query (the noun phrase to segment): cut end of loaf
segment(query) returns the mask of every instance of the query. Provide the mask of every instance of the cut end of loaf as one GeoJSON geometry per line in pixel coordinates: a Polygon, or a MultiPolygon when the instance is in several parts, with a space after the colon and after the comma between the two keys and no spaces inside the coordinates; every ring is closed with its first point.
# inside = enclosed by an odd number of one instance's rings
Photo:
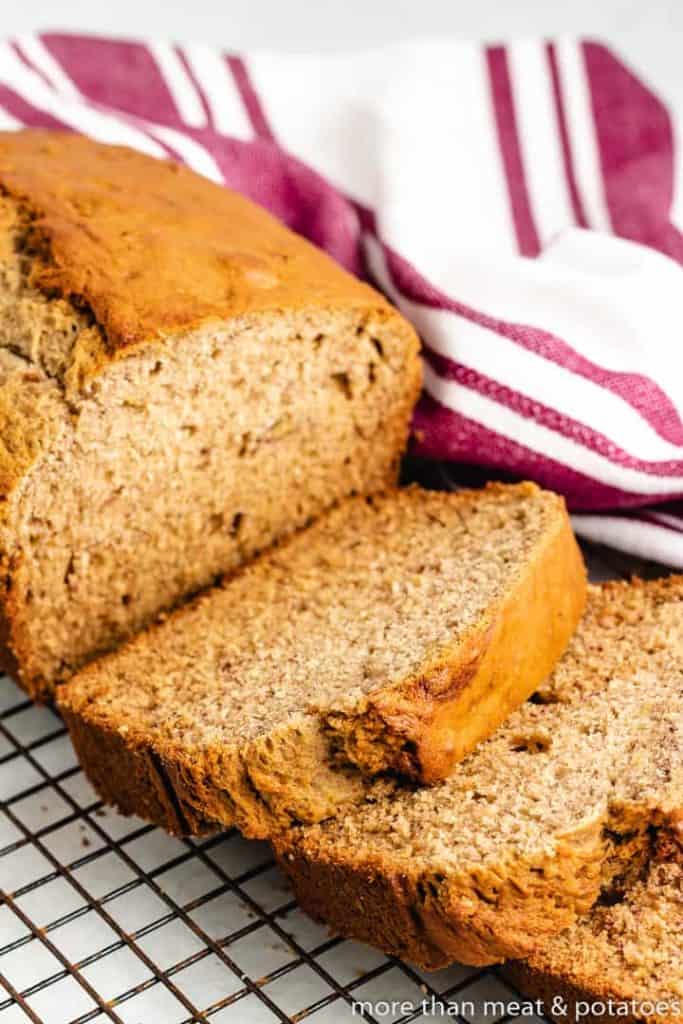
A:
{"type": "Polygon", "coordinates": [[[111,733],[123,736],[132,759],[149,750],[161,761],[178,799],[203,817],[241,828],[250,835],[267,836],[298,822],[316,822],[393,787],[398,776],[429,782],[445,773],[543,679],[567,643],[584,605],[585,573],[561,498],[527,484],[452,494],[407,489],[368,499],[351,499],[300,534],[114,654],[89,667],[60,691],[60,702],[87,771],[107,800],[134,807],[136,795],[113,784],[95,752],[111,733]]]}
{"type": "Polygon", "coordinates": [[[26,211],[5,195],[0,202],[0,430],[0,488],[7,498],[0,517],[0,545],[7,584],[2,603],[8,643],[22,683],[35,698],[50,698],[56,685],[96,654],[112,648],[155,618],[352,493],[371,493],[394,483],[421,379],[417,337],[406,322],[368,289],[363,303],[350,280],[348,301],[249,313],[204,325],[182,335],[169,333],[102,362],[102,335],[91,314],[36,286],[26,211]]]}

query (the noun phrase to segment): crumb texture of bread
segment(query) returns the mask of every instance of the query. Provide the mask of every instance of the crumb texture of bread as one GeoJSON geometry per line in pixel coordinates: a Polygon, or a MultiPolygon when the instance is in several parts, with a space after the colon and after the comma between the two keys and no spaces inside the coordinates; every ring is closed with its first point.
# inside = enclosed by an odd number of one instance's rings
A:
{"type": "Polygon", "coordinates": [[[554,1000],[559,997],[569,1013],[560,1019],[577,1020],[577,1006],[581,1019],[593,1024],[609,1019],[662,1024],[683,1020],[683,847],[679,846],[677,856],[671,850],[664,859],[652,859],[642,877],[616,898],[607,900],[549,942],[545,948],[527,961],[512,962],[504,967],[508,977],[527,997],[542,1000],[547,1014],[551,1015],[554,1000]],[[611,1014],[603,1009],[611,1002],[613,1006],[611,1014]]]}
{"type": "Polygon", "coordinates": [[[412,791],[404,789],[349,811],[341,818],[276,836],[276,851],[303,907],[336,931],[434,969],[456,960],[479,965],[531,955],[593,906],[604,891],[628,880],[649,862],[652,833],[662,836],[679,828],[683,803],[683,577],[647,583],[613,584],[590,588],[585,617],[551,678],[487,740],[478,746],[440,786],[412,791]]]}
{"type": "Polygon", "coordinates": [[[66,133],[0,133],[0,540],[3,630],[19,679],[34,697],[43,698],[95,654],[110,649],[147,623],[351,494],[370,494],[394,484],[421,378],[418,339],[411,327],[382,297],[247,200],[177,165],[66,133]]]}
{"type": "Polygon", "coordinates": [[[585,571],[562,500],[530,483],[451,494],[408,488],[372,498],[351,498],[307,529],[111,655],[90,665],[59,691],[60,705],[87,773],[105,799],[178,832],[235,823],[248,835],[265,837],[299,822],[316,822],[395,787],[397,777],[427,783],[443,777],[549,674],[576,627],[586,598],[585,571]],[[168,812],[157,803],[161,778],[168,812]]]}

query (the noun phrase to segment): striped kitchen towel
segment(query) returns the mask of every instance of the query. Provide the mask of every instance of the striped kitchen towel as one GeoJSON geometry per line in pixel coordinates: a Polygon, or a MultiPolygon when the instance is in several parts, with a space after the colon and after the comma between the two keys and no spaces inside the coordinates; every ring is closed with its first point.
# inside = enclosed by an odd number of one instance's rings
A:
{"type": "Polygon", "coordinates": [[[521,41],[489,48],[455,41],[399,45],[371,52],[326,56],[226,55],[206,46],[137,43],[50,33],[9,40],[0,46],[0,128],[26,125],[69,129],[178,160],[255,198],[352,270],[372,277],[416,325],[424,341],[425,391],[414,418],[414,453],[474,464],[536,480],[567,495],[580,534],[683,568],[683,178],[680,147],[671,110],[605,46],[575,39],[521,41]]]}

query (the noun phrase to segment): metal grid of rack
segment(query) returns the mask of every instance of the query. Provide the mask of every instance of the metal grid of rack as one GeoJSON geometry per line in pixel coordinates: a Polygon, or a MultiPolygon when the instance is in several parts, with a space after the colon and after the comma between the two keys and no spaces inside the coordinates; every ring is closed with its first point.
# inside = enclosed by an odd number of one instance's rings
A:
{"type": "Polygon", "coordinates": [[[198,841],[175,839],[135,818],[124,818],[100,803],[78,765],[66,731],[53,709],[34,707],[13,683],[4,679],[0,684],[0,877],[6,890],[0,918],[0,1015],[3,1023],[78,1024],[110,1021],[119,1024],[174,1024],[305,1020],[321,1024],[354,1020],[425,1020],[424,1001],[506,999],[511,992],[494,973],[457,966],[435,974],[426,974],[356,943],[334,938],[299,911],[265,844],[245,841],[235,831],[198,841]],[[382,1005],[382,1000],[410,1001],[420,1008],[412,1014],[379,1017],[353,1007],[362,1001],[382,1005]]]}
{"type": "MultiPolygon", "coordinates": [[[[33,706],[10,680],[0,680],[0,890],[0,1016],[3,1024],[85,1024],[92,1021],[120,1024],[247,1024],[275,1020],[335,1024],[354,1020],[407,1022],[447,1016],[464,1024],[481,1024],[483,1000],[508,1000],[515,995],[495,972],[457,966],[429,975],[356,943],[334,938],[300,912],[264,843],[247,842],[234,832],[196,841],[175,839],[139,820],[121,816],[101,804],[78,765],[65,728],[53,709],[33,706]],[[406,1014],[383,1011],[390,1002],[411,1002],[416,1009],[406,1014]],[[455,1004],[474,1003],[454,1019],[455,1004]],[[369,1012],[367,1003],[383,1010],[369,1012]]],[[[606,578],[636,570],[654,575],[656,567],[637,566],[612,553],[591,549],[589,556],[593,577],[606,578]]]]}

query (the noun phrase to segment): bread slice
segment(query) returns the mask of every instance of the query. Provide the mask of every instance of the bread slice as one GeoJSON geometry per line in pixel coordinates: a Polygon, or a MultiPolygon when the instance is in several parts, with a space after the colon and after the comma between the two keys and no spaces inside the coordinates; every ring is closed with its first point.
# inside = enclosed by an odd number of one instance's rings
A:
{"type": "Polygon", "coordinates": [[[677,856],[672,849],[665,859],[653,861],[643,877],[625,892],[608,899],[570,928],[553,939],[527,962],[512,962],[504,967],[506,974],[524,995],[542,1002],[544,1012],[558,1020],[603,1024],[605,1020],[640,1021],[662,1024],[683,1019],[683,851],[680,846],[677,856]]]}
{"type": "Polygon", "coordinates": [[[0,133],[0,601],[15,673],[34,696],[43,697],[95,653],[112,647],[157,615],[352,493],[372,493],[394,483],[421,377],[418,340],[411,327],[381,296],[245,199],[177,165],[65,133],[0,133]]]}
{"type": "Polygon", "coordinates": [[[90,665],[59,692],[60,705],[83,766],[104,799],[180,833],[236,824],[249,836],[267,836],[294,823],[318,821],[391,786],[397,773],[425,783],[439,779],[537,686],[554,665],[576,627],[585,599],[585,572],[562,499],[529,484],[453,494],[406,489],[373,499],[352,499],[286,544],[112,655],[90,665]]]}
{"type": "Polygon", "coordinates": [[[475,749],[444,783],[430,789],[400,791],[349,812],[342,818],[277,836],[275,849],[304,909],[336,930],[433,969],[455,960],[478,965],[529,955],[594,905],[604,887],[640,868],[649,855],[650,834],[675,829],[683,806],[683,577],[646,584],[611,584],[591,589],[586,614],[558,668],[532,701],[516,711],[494,735],[475,749]]]}

